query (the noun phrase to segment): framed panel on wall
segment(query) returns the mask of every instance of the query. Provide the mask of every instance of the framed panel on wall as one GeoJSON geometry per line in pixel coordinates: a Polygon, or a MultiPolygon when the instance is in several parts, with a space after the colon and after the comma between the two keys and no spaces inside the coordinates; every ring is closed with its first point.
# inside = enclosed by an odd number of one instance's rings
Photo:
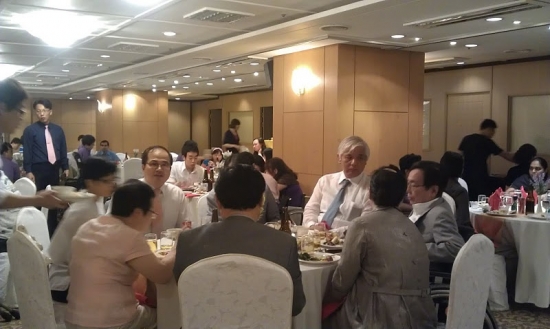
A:
{"type": "Polygon", "coordinates": [[[238,133],[240,138],[241,145],[248,145],[252,143],[254,137],[253,134],[253,111],[235,111],[233,112],[229,112],[229,123],[233,119],[237,119],[241,122],[238,133]]]}
{"type": "Polygon", "coordinates": [[[422,150],[425,151],[429,151],[430,149],[430,130],[431,108],[431,101],[429,100],[424,100],[423,105],[423,119],[422,140],[422,150]]]}
{"type": "Polygon", "coordinates": [[[532,144],[536,147],[539,154],[546,155],[550,155],[550,95],[538,95],[534,96],[520,96],[510,97],[509,102],[509,122],[508,146],[510,151],[514,152],[522,145],[526,143],[532,144]]]}

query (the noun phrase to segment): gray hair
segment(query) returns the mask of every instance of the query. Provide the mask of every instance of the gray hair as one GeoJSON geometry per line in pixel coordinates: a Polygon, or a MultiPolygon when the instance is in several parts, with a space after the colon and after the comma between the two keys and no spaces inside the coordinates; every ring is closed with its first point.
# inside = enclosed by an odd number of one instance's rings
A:
{"type": "Polygon", "coordinates": [[[358,147],[360,147],[364,148],[367,158],[371,157],[370,156],[370,149],[368,145],[361,137],[357,136],[351,136],[344,138],[340,143],[338,149],[338,155],[342,155],[350,152],[354,149],[358,147]]]}

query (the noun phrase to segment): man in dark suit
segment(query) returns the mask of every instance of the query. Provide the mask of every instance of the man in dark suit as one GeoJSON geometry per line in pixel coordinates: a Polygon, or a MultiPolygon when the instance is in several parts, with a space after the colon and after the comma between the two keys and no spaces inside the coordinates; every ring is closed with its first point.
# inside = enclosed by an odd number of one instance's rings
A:
{"type": "Polygon", "coordinates": [[[291,235],[257,223],[261,211],[265,189],[265,182],[263,176],[251,166],[245,165],[235,165],[222,171],[216,183],[215,189],[216,201],[222,221],[206,225],[181,233],[178,239],[174,272],[176,282],[187,267],[205,258],[229,253],[244,254],[259,257],[277,264],[287,269],[293,281],[294,288],[292,313],[293,317],[300,313],[305,304],[305,297],[302,284],[301,273],[299,266],[296,240],[291,235]]]}

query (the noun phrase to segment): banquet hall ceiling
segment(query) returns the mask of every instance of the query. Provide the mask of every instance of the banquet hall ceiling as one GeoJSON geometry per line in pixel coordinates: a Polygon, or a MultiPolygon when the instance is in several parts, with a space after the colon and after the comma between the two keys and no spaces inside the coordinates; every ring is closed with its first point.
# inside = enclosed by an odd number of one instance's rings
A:
{"type": "MultiPolygon", "coordinates": [[[[389,49],[401,49],[426,53],[426,68],[434,68],[509,60],[550,55],[550,0],[306,0],[0,0],[0,71],[5,64],[21,66],[14,76],[26,86],[33,96],[45,96],[59,98],[84,98],[103,88],[121,88],[168,91],[171,99],[203,99],[221,94],[267,88],[264,67],[267,58],[280,53],[283,48],[293,47],[289,51],[340,43],[347,43],[389,49]],[[91,26],[92,31],[68,48],[57,48],[30,34],[28,24],[43,31],[57,24],[66,13],[72,13],[81,22],[80,26],[91,26]],[[490,22],[486,18],[502,18],[490,22]],[[405,36],[396,40],[392,35],[405,36]],[[478,47],[465,47],[473,43],[478,47]]],[[[69,22],[63,22],[64,34],[73,31],[69,22]]]]}

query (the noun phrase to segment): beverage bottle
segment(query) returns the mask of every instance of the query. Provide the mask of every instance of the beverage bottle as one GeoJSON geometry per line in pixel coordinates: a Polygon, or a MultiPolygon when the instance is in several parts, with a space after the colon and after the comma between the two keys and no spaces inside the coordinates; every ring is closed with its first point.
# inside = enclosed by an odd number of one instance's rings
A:
{"type": "Polygon", "coordinates": [[[290,227],[291,220],[290,217],[288,210],[288,207],[284,207],[283,210],[283,215],[281,218],[281,223],[280,228],[279,230],[290,234],[292,233],[290,227]]]}

